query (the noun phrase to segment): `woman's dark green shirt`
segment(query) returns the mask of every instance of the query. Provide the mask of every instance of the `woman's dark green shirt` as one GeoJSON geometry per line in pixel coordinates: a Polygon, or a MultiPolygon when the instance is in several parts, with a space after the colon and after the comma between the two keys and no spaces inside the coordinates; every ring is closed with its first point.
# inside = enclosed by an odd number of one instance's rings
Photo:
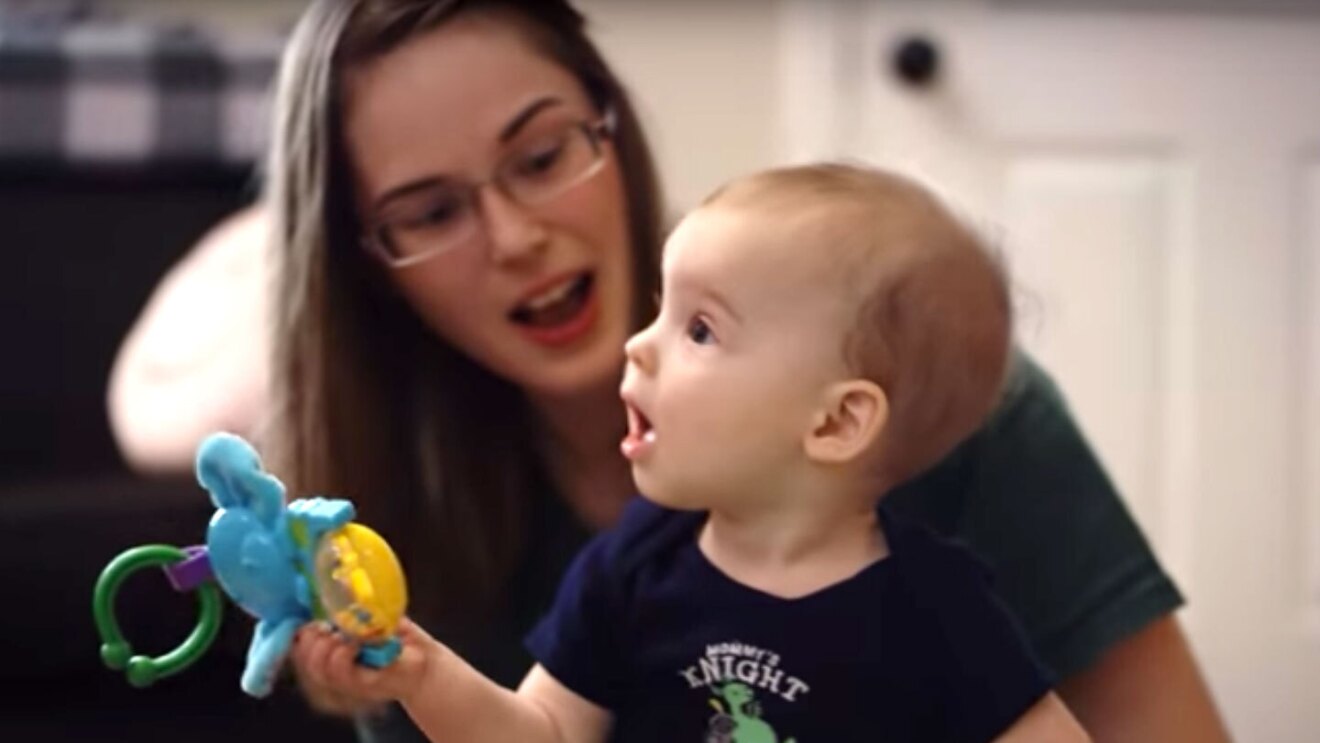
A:
{"type": "MultiPolygon", "coordinates": [[[[969,545],[994,571],[997,590],[1021,620],[1041,658],[1062,678],[1088,667],[1113,644],[1181,605],[1183,598],[1161,566],[1075,424],[1055,383],[1033,360],[1017,353],[1001,404],[986,424],[934,468],[886,496],[893,508],[969,545]]],[[[531,664],[521,639],[553,599],[559,578],[576,551],[589,536],[558,498],[546,497],[533,515],[536,531],[523,566],[506,595],[503,611],[477,637],[445,638],[476,667],[506,686],[516,687],[531,664]]],[[[405,740],[409,737],[386,732],[404,722],[395,714],[363,731],[367,740],[405,740]]]]}

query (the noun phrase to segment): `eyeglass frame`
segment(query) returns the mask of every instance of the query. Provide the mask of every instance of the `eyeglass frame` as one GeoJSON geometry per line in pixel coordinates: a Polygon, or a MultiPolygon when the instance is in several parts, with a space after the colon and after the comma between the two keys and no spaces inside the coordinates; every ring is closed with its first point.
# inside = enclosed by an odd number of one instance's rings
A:
{"type": "Polygon", "coordinates": [[[477,215],[477,227],[467,234],[440,248],[432,248],[409,257],[395,258],[382,241],[381,232],[391,226],[377,215],[370,220],[370,226],[359,237],[361,247],[392,269],[402,269],[447,253],[469,242],[484,226],[478,196],[481,189],[491,185],[503,196],[521,207],[530,208],[546,203],[582,184],[600,172],[606,161],[603,142],[612,141],[617,132],[617,117],[613,108],[606,108],[597,119],[577,121],[565,127],[565,131],[576,129],[586,135],[593,149],[594,162],[573,179],[547,195],[531,202],[513,196],[502,183],[500,175],[508,163],[512,161],[514,153],[502,157],[491,170],[491,174],[484,179],[459,182],[463,203],[477,215]]]}

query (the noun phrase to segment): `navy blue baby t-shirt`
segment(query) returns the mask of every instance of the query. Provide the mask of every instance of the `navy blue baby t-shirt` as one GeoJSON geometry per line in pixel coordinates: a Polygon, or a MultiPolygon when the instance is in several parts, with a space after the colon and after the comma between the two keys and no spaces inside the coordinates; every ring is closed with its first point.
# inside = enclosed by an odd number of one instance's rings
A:
{"type": "Polygon", "coordinates": [[[732,581],[705,558],[695,541],[705,514],[667,510],[639,497],[629,504],[619,524],[589,542],[565,575],[553,607],[526,639],[533,657],[562,684],[614,713],[613,741],[720,743],[745,740],[805,743],[940,741],[989,741],[1001,733],[1050,690],[1052,678],[1029,650],[1025,636],[990,588],[986,569],[968,551],[880,508],[880,519],[891,553],[849,579],[796,599],[782,599],[732,581]]]}

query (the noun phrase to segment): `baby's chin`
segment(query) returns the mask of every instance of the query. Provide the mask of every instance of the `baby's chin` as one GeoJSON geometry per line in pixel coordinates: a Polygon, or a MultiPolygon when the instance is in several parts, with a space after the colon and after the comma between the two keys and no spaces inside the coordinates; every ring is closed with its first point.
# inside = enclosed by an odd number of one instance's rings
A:
{"type": "Polygon", "coordinates": [[[708,506],[703,505],[692,502],[677,501],[671,500],[660,500],[643,495],[654,504],[663,508],[673,511],[702,512],[710,510],[708,506]]]}
{"type": "Polygon", "coordinates": [[[634,481],[641,496],[654,504],[671,510],[688,511],[702,511],[709,510],[711,506],[709,500],[691,492],[686,492],[681,488],[669,487],[650,481],[634,467],[634,481]]]}

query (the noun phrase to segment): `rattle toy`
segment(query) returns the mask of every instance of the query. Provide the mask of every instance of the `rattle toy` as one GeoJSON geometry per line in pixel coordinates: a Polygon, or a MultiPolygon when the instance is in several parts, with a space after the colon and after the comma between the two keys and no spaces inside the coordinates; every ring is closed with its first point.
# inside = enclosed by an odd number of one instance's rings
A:
{"type": "Polygon", "coordinates": [[[315,497],[285,502],[284,484],[264,470],[256,451],[239,436],[219,432],[202,441],[196,459],[196,477],[216,508],[207,529],[205,546],[142,545],[119,554],[103,570],[94,589],[93,614],[102,642],[101,657],[111,670],[124,670],[130,684],[141,688],[186,669],[210,647],[221,625],[221,591],[257,620],[241,680],[241,688],[253,697],[267,696],[297,629],[308,620],[325,619],[361,643],[357,662],[378,668],[395,660],[401,648],[396,631],[406,605],[406,589],[400,565],[387,543],[371,528],[352,522],[356,511],[348,500],[315,497]],[[179,647],[158,657],[136,656],[122,634],[114,613],[116,592],[126,578],[144,567],[162,567],[174,589],[198,594],[200,621],[179,647]]]}

